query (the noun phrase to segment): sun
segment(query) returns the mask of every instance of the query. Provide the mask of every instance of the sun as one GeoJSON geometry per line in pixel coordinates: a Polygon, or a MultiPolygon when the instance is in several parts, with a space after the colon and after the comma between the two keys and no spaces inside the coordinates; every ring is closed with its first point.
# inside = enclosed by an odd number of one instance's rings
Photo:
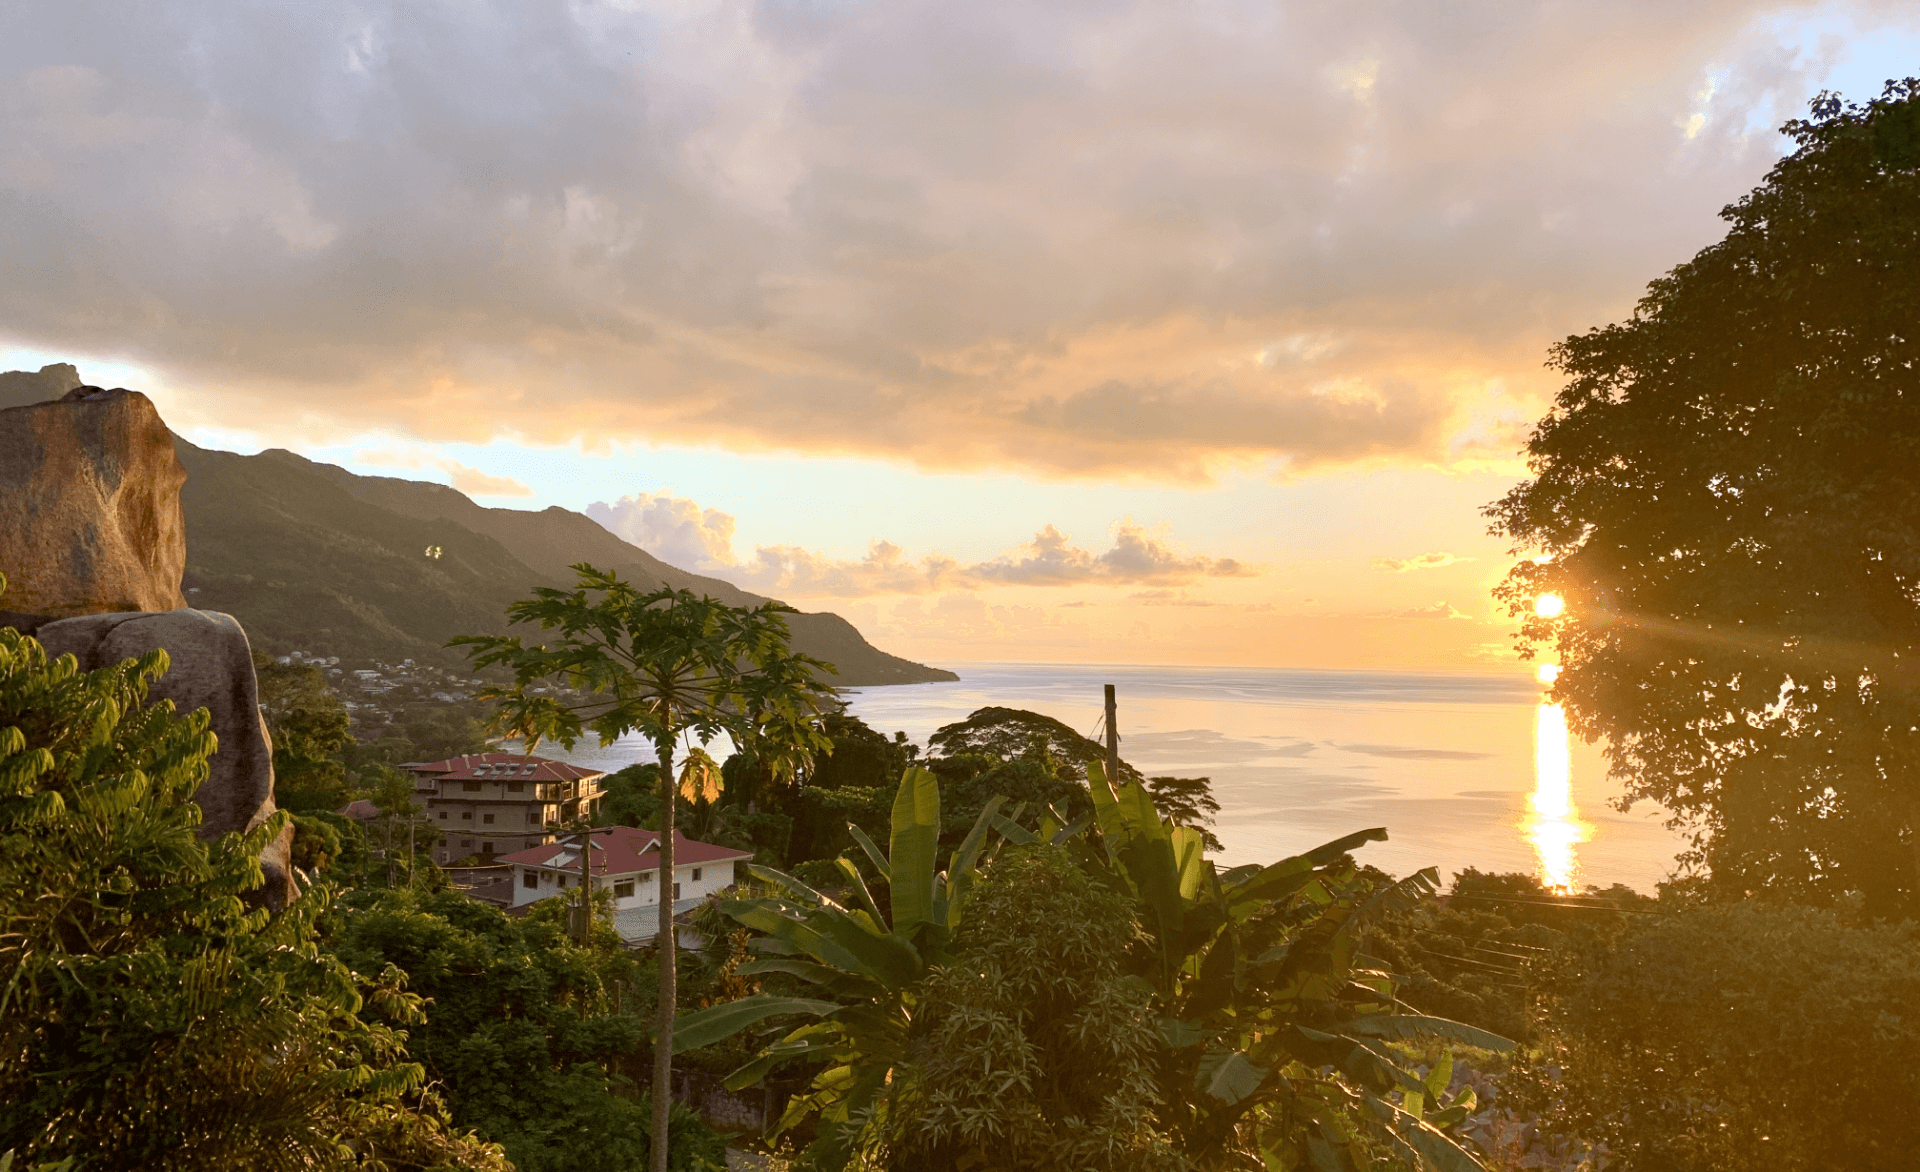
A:
{"type": "Polygon", "coordinates": [[[1555,594],[1545,594],[1536,598],[1534,608],[1537,615],[1544,618],[1554,618],[1560,616],[1566,607],[1562,597],[1555,594]]]}

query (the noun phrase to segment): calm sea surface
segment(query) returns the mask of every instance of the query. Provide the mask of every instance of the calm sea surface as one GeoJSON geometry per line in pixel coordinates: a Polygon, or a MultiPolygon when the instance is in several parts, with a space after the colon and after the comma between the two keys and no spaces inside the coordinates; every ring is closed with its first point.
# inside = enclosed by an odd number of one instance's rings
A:
{"type": "MultiPolygon", "coordinates": [[[[1100,728],[1103,683],[1117,686],[1123,757],[1150,775],[1210,776],[1222,809],[1216,827],[1228,865],[1271,862],[1354,830],[1383,825],[1391,840],[1364,848],[1358,857],[1397,874],[1436,864],[1446,876],[1462,868],[1533,872],[1557,886],[1622,883],[1647,891],[1671,870],[1679,839],[1661,825],[1661,812],[1643,805],[1624,815],[1608,805],[1619,789],[1608,781],[1599,750],[1569,738],[1557,707],[1545,704],[1531,674],[1233,669],[963,663],[946,665],[963,677],[956,683],[868,688],[850,695],[851,711],[882,732],[904,731],[922,746],[934,730],[986,705],[1042,711],[1093,737],[1100,728]]],[[[603,750],[583,746],[571,756],[584,763],[615,767],[651,756],[640,744],[624,742],[603,750]]]]}

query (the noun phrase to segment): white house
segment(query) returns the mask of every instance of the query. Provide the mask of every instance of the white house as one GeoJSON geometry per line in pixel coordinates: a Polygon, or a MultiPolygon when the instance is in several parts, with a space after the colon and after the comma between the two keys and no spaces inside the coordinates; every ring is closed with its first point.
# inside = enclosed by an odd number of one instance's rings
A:
{"type": "MultiPolygon", "coordinates": [[[[659,832],[620,826],[591,829],[589,871],[594,890],[610,890],[615,912],[615,927],[629,944],[651,939],[657,932],[658,909],[662,894],[658,848],[659,832]]],[[[579,836],[568,834],[563,841],[535,846],[498,859],[510,867],[513,908],[577,889],[580,882],[579,836]]],[[[735,863],[752,858],[752,852],[689,840],[676,832],[671,898],[676,913],[693,909],[709,895],[733,885],[735,863]]]]}

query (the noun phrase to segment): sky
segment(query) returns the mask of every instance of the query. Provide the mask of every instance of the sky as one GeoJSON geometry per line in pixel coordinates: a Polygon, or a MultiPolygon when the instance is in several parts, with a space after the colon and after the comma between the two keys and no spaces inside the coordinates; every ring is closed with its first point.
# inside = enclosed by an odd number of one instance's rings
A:
{"type": "Polygon", "coordinates": [[[1717,211],[1759,183],[1786,145],[1776,129],[1823,89],[1860,101],[1920,67],[1920,10],[1911,4],[1622,3],[807,2],[120,4],[10,0],[0,23],[0,370],[74,361],[88,382],[144,390],[194,443],[244,452],[279,446],[365,473],[448,482],[494,508],[577,508],[672,563],[853,620],[880,647],[921,660],[1517,669],[1489,591],[1515,559],[1479,512],[1526,474],[1519,452],[1557,387],[1547,356],[1554,341],[1626,316],[1648,282],[1722,235],[1717,211]]]}

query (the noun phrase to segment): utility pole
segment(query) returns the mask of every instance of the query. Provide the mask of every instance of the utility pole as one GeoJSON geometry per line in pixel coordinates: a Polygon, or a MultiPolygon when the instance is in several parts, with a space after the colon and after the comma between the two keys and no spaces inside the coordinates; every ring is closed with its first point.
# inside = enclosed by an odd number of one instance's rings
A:
{"type": "Polygon", "coordinates": [[[1106,749],[1106,771],[1109,788],[1117,795],[1119,784],[1119,759],[1117,723],[1117,704],[1115,684],[1106,684],[1104,690],[1106,749]]]}
{"type": "Polygon", "coordinates": [[[579,888],[580,901],[577,925],[579,941],[583,948],[590,945],[593,908],[591,881],[591,831],[589,827],[580,832],[579,888]]]}

